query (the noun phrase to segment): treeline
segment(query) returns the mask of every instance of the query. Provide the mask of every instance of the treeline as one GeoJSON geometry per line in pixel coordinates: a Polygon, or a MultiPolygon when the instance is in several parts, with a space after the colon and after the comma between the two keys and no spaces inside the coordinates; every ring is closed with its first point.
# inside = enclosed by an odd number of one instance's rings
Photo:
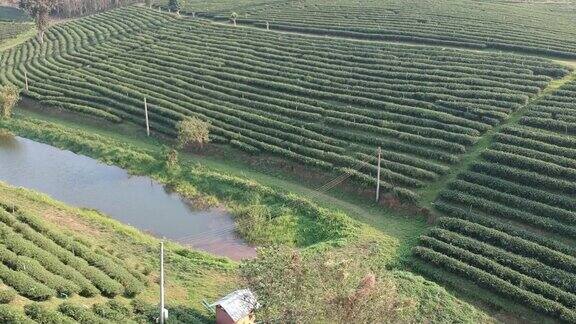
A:
{"type": "Polygon", "coordinates": [[[59,17],[64,18],[83,16],[100,12],[110,9],[124,6],[140,2],[142,2],[137,0],[60,0],[58,6],[52,14],[59,17]]]}

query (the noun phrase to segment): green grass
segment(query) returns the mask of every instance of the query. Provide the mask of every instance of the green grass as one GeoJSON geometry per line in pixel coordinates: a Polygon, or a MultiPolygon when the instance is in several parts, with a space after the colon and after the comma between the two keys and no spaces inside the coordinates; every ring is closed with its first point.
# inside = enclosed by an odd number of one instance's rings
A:
{"type": "MultiPolygon", "coordinates": [[[[312,201],[322,207],[339,210],[358,221],[372,227],[377,231],[390,238],[399,249],[397,253],[399,258],[403,258],[410,253],[410,248],[416,244],[417,237],[426,229],[426,222],[424,218],[408,212],[394,211],[379,206],[371,199],[337,187],[330,192],[317,195],[317,191],[311,188],[318,187],[324,183],[313,177],[304,177],[273,167],[275,165],[255,166],[242,158],[245,154],[232,148],[214,144],[209,144],[217,148],[213,150],[208,149],[212,154],[180,153],[180,160],[193,164],[198,163],[210,170],[254,181],[280,192],[290,192],[303,197],[310,197],[314,195],[312,201]]],[[[141,149],[159,152],[162,146],[172,144],[171,140],[165,138],[147,137],[141,128],[128,123],[116,124],[107,123],[97,119],[86,118],[85,116],[64,111],[56,112],[50,109],[41,109],[31,101],[25,101],[26,108],[16,109],[17,116],[45,121],[68,128],[105,136],[141,149]]],[[[320,178],[325,182],[329,179],[320,178]]],[[[263,161],[268,158],[262,157],[263,161]]]]}

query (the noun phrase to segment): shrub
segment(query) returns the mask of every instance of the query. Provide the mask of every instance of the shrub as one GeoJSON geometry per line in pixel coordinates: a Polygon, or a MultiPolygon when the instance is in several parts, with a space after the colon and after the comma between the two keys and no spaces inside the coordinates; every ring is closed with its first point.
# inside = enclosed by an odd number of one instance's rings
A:
{"type": "Polygon", "coordinates": [[[90,309],[84,306],[67,302],[63,302],[65,303],[60,304],[58,308],[61,313],[81,323],[100,324],[108,324],[109,322],[90,311],[90,309]]]}
{"type": "Polygon", "coordinates": [[[10,83],[0,86],[0,115],[5,118],[10,118],[12,114],[13,109],[19,100],[20,96],[19,89],[14,85],[10,83]]]}
{"type": "Polygon", "coordinates": [[[7,324],[35,324],[36,322],[28,318],[19,310],[10,306],[6,305],[0,305],[0,323],[7,324]]]}
{"type": "Polygon", "coordinates": [[[42,284],[23,273],[11,270],[3,264],[0,264],[0,278],[3,282],[12,287],[21,295],[32,300],[41,301],[46,300],[56,295],[56,291],[42,284]]]}
{"type": "Polygon", "coordinates": [[[7,304],[9,303],[16,298],[17,294],[15,290],[14,289],[9,287],[5,287],[5,288],[0,289],[0,304],[7,304]]]}
{"type": "Polygon", "coordinates": [[[56,311],[47,308],[39,303],[33,303],[24,306],[24,310],[27,316],[31,318],[40,324],[72,324],[76,323],[76,322],[56,311]]]}

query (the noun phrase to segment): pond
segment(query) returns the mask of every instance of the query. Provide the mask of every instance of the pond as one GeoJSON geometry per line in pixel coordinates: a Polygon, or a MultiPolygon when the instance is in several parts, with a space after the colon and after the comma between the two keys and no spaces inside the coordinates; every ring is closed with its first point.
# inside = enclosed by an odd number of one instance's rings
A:
{"type": "Polygon", "coordinates": [[[55,199],[77,207],[96,209],[123,223],[127,224],[158,237],[172,240],[204,251],[238,260],[255,256],[255,249],[244,242],[235,232],[235,224],[233,218],[223,208],[215,208],[207,210],[196,210],[179,195],[169,191],[162,185],[148,177],[132,176],[122,169],[114,166],[110,166],[93,159],[20,137],[4,136],[0,138],[0,180],[14,186],[24,187],[47,194],[55,199]]]}

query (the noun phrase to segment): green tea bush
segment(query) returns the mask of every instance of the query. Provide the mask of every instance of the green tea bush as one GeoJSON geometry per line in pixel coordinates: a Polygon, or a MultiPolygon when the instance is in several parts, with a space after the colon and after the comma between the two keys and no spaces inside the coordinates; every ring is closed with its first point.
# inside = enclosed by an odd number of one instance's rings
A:
{"type": "Polygon", "coordinates": [[[32,303],[24,306],[25,314],[36,322],[40,324],[72,324],[76,323],[75,321],[54,310],[48,308],[39,303],[32,303]]]}

